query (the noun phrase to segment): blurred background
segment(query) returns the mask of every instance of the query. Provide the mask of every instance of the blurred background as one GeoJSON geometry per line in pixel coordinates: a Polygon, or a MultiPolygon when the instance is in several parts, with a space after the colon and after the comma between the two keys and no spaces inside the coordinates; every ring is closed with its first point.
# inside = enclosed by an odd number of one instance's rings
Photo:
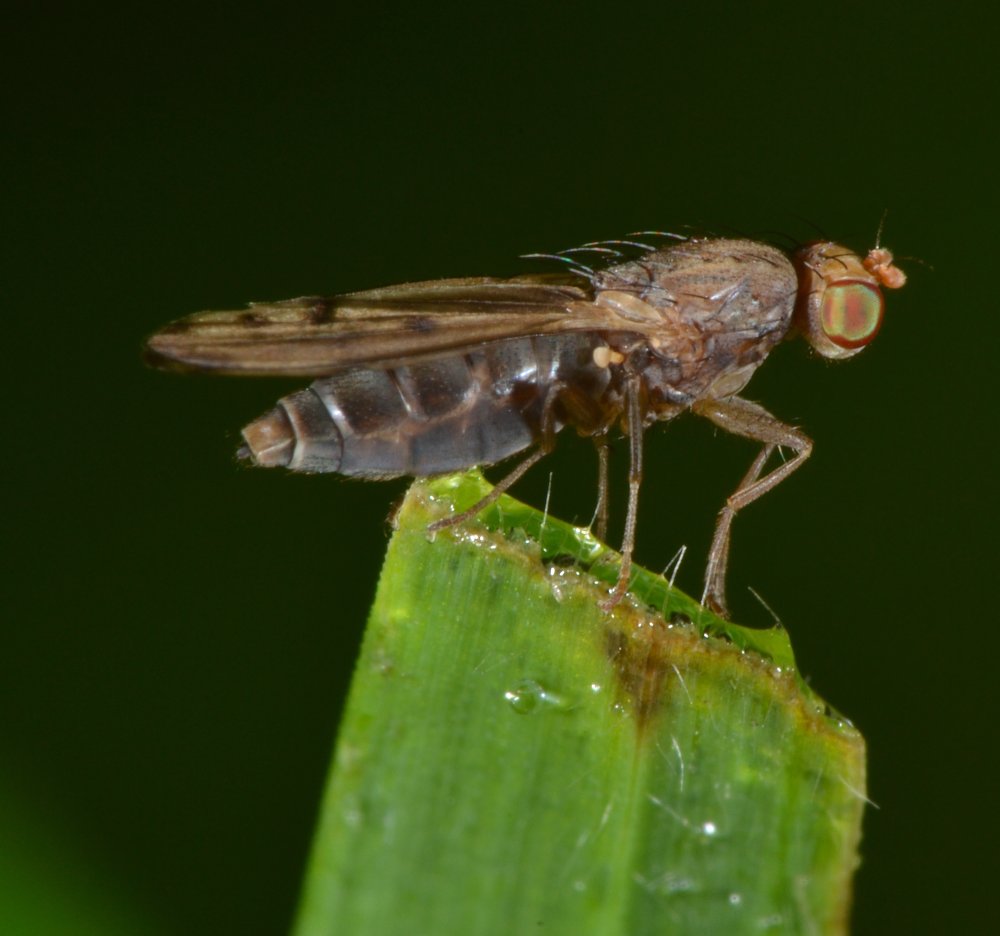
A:
{"type": "MultiPolygon", "coordinates": [[[[546,268],[517,255],[682,225],[810,239],[822,231],[862,252],[872,245],[884,207],[890,209],[883,237],[911,278],[904,291],[888,294],[885,327],[871,349],[842,366],[821,362],[795,343],[777,349],[745,394],[815,438],[815,456],[798,474],[737,519],[729,592],[737,621],[767,627],[771,618],[746,589],[755,588],[789,628],[803,674],[867,736],[871,795],[855,902],[855,933],[985,932],[995,920],[997,678],[992,654],[997,466],[992,386],[999,329],[994,283],[998,100],[991,29],[969,13],[895,1],[816,7],[770,2],[544,6],[342,5],[320,14],[269,4],[189,15],[135,7],[103,16],[20,4],[6,17],[3,173],[6,407],[4,613],[0,692],[0,920],[4,933],[283,933],[291,917],[339,715],[403,483],[366,484],[242,468],[233,457],[241,429],[295,382],[173,377],[143,369],[139,351],[148,333],[189,311],[445,276],[513,274],[546,268]]],[[[679,585],[697,594],[715,514],[751,462],[755,447],[688,418],[649,434],[637,558],[656,570],[686,543],[679,585]]],[[[596,466],[589,444],[569,437],[514,493],[541,506],[551,474],[553,512],[586,523],[593,509],[596,466]]],[[[627,458],[621,445],[614,465],[619,523],[627,458]]]]}

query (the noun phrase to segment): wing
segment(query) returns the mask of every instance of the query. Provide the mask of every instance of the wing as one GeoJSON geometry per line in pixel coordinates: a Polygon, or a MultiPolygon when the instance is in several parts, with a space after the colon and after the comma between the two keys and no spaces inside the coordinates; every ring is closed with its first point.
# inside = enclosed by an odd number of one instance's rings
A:
{"type": "Polygon", "coordinates": [[[391,365],[465,351],[488,342],[528,335],[561,333],[599,327],[600,313],[593,304],[593,289],[558,275],[523,276],[512,279],[470,278],[418,282],[325,298],[309,297],[274,303],[253,304],[243,311],[197,313],[172,323],[148,340],[146,358],[154,366],[170,369],[199,370],[235,375],[322,376],[342,367],[365,364],[391,365]]]}

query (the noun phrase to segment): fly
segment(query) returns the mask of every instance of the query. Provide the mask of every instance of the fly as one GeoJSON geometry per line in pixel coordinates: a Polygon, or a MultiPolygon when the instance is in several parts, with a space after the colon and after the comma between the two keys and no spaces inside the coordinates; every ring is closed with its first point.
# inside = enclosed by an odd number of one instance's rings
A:
{"type": "Polygon", "coordinates": [[[433,526],[449,526],[479,512],[553,448],[556,434],[567,425],[595,441],[599,455],[598,537],[606,535],[608,436],[617,427],[630,441],[628,502],[618,582],[602,606],[610,610],[626,593],[630,575],[642,470],[642,437],[647,426],[691,410],[722,428],[760,443],[763,447],[718,516],[705,574],[704,604],[726,616],[725,581],[732,522],[737,512],[782,482],[810,456],[812,440],[739,394],[773,348],[787,337],[801,333],[818,353],[831,360],[852,357],[875,338],[884,314],[882,287],[898,288],[906,282],[889,251],[876,245],[864,258],[831,241],[811,243],[789,254],[767,244],[744,239],[681,239],[661,247],[635,241],[608,241],[585,248],[620,260],[598,271],[578,262],[579,250],[553,255],[569,267],[558,274],[432,280],[334,296],[252,304],[243,311],[197,313],[167,326],[148,340],[147,359],[156,367],[234,375],[312,377],[313,384],[280,400],[276,407],[244,428],[241,456],[260,466],[372,479],[436,475],[499,462],[521,452],[530,452],[480,503],[433,526]],[[764,469],[778,446],[789,448],[792,457],[768,471],[764,469]],[[616,248],[629,246],[641,254],[629,260],[616,248]]]}

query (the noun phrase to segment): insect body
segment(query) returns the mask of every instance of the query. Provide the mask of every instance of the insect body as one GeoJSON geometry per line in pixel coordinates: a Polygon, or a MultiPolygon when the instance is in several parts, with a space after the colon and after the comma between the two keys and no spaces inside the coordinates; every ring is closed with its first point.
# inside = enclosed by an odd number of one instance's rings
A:
{"type": "MultiPolygon", "coordinates": [[[[884,311],[880,286],[899,287],[906,280],[887,250],[877,247],[864,259],[831,242],[811,244],[789,256],[769,245],[742,239],[691,239],[659,249],[637,243],[645,255],[596,271],[579,267],[569,274],[435,280],[342,295],[252,305],[245,311],[200,313],[174,323],[149,339],[148,357],[155,366],[241,375],[309,376],[319,378],[246,427],[241,454],[259,465],[372,478],[433,475],[496,462],[532,448],[531,455],[495,487],[495,498],[552,447],[555,434],[566,425],[596,440],[601,454],[599,534],[606,518],[607,435],[618,426],[630,440],[629,497],[619,581],[605,606],[618,602],[628,586],[642,467],[642,435],[646,426],[690,410],[735,433],[761,442],[764,448],[718,518],[706,574],[705,602],[725,614],[724,584],[731,524],[736,512],[784,479],[810,455],[811,440],[738,394],[771,350],[791,333],[801,332],[818,352],[829,358],[851,357],[875,337],[884,311]],[[764,466],[777,446],[789,446],[795,456],[767,473],[764,466]]],[[[485,502],[444,523],[453,523],[485,507],[485,502]]]]}

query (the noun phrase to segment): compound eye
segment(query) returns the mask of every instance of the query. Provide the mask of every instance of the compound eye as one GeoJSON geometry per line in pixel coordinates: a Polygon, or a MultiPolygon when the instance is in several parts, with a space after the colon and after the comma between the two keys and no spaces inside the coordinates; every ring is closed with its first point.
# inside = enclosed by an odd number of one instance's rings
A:
{"type": "Polygon", "coordinates": [[[884,304],[880,289],[870,284],[858,281],[840,281],[832,284],[825,289],[821,309],[821,323],[824,334],[835,344],[846,349],[856,349],[867,345],[877,334],[882,321],[884,304]]]}

